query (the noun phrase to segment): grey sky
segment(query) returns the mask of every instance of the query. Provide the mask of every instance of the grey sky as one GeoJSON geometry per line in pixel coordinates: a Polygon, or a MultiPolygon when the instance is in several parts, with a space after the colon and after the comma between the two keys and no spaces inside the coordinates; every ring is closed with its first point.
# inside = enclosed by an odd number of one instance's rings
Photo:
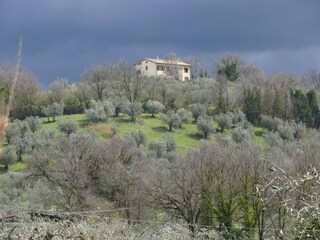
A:
{"type": "Polygon", "coordinates": [[[179,57],[186,57],[191,55],[198,56],[208,67],[221,54],[227,52],[234,52],[247,61],[264,69],[269,72],[280,72],[284,71],[299,75],[303,74],[310,68],[320,68],[320,31],[318,30],[320,21],[320,0],[169,0],[24,0],[0,0],[0,63],[9,62],[14,63],[19,37],[22,36],[24,41],[23,54],[23,64],[35,74],[44,86],[58,77],[67,77],[74,81],[80,80],[82,71],[91,66],[124,57],[133,63],[144,57],[161,57],[168,52],[176,52],[179,57]]]}

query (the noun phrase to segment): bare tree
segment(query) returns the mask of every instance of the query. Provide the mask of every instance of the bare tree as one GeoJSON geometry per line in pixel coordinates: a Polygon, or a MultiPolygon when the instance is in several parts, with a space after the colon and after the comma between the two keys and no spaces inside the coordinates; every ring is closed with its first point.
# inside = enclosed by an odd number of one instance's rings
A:
{"type": "Polygon", "coordinates": [[[106,63],[108,64],[100,65],[96,66],[86,70],[82,75],[85,81],[91,88],[95,93],[96,95],[96,100],[103,100],[103,98],[106,94],[106,91],[110,82],[114,77],[115,73],[115,66],[110,63],[106,63]]]}
{"type": "Polygon", "coordinates": [[[103,196],[112,201],[119,207],[125,208],[125,216],[131,224],[132,219],[140,218],[140,214],[142,197],[139,189],[141,185],[140,180],[144,163],[140,150],[128,139],[115,138],[109,141],[105,141],[102,145],[104,150],[102,159],[96,172],[98,177],[96,181],[97,189],[101,192],[103,196]]]}
{"type": "Polygon", "coordinates": [[[320,72],[318,70],[314,69],[310,69],[307,74],[306,77],[309,81],[311,81],[315,89],[318,90],[320,89],[320,72]]]}
{"type": "Polygon", "coordinates": [[[119,83],[120,83],[121,89],[123,89],[125,97],[127,98],[129,102],[133,103],[139,100],[143,92],[144,88],[145,81],[145,77],[140,74],[137,74],[134,68],[134,67],[124,60],[120,60],[117,67],[117,75],[119,83]]]}
{"type": "Polygon", "coordinates": [[[61,79],[54,80],[50,85],[48,91],[50,99],[52,103],[55,102],[61,103],[62,102],[66,99],[70,86],[70,82],[69,80],[65,78],[61,78],[61,79]]]}
{"type": "Polygon", "coordinates": [[[174,79],[178,80],[180,76],[179,75],[179,70],[177,65],[178,59],[175,52],[170,52],[166,54],[164,58],[167,64],[168,64],[165,68],[165,72],[167,76],[173,77],[174,79]]]}
{"type": "Polygon", "coordinates": [[[28,179],[42,179],[51,186],[55,190],[58,197],[54,200],[60,209],[69,211],[82,209],[86,207],[88,203],[86,200],[89,196],[88,193],[91,177],[90,170],[95,162],[99,157],[98,153],[102,151],[97,150],[94,140],[87,136],[71,135],[68,137],[61,137],[50,146],[43,149],[39,148],[34,152],[32,157],[28,160],[29,174],[28,179]]]}
{"type": "Polygon", "coordinates": [[[183,60],[185,61],[185,62],[190,64],[191,66],[191,77],[192,79],[196,79],[200,78],[201,69],[205,68],[204,67],[199,58],[198,58],[194,56],[190,56],[183,60]]]}
{"type": "MultiPolygon", "coordinates": [[[[13,105],[11,111],[11,113],[14,117],[22,119],[26,117],[26,116],[30,116],[36,114],[38,110],[38,103],[40,91],[39,85],[34,75],[25,68],[20,68],[19,73],[19,77],[16,83],[13,101],[13,105]]],[[[13,77],[16,71],[14,66],[8,65],[4,65],[0,67],[0,83],[2,87],[7,86],[11,88],[12,83],[10,81],[13,77]]]]}
{"type": "Polygon", "coordinates": [[[81,82],[76,85],[75,94],[79,101],[82,106],[86,109],[90,107],[90,100],[94,98],[95,93],[91,87],[86,83],[85,82],[81,82]]]}
{"type": "Polygon", "coordinates": [[[192,233],[195,233],[197,224],[200,216],[202,200],[201,188],[198,176],[199,172],[199,164],[195,158],[190,156],[186,157],[178,157],[174,163],[167,163],[167,165],[161,167],[159,166],[155,167],[155,177],[149,181],[148,191],[154,202],[156,203],[167,212],[186,221],[192,233]]]}
{"type": "Polygon", "coordinates": [[[216,79],[216,82],[213,87],[214,95],[216,96],[217,100],[218,109],[224,113],[225,113],[227,108],[228,108],[228,95],[229,97],[228,90],[228,84],[227,86],[228,81],[226,77],[221,75],[218,75],[216,79]]]}

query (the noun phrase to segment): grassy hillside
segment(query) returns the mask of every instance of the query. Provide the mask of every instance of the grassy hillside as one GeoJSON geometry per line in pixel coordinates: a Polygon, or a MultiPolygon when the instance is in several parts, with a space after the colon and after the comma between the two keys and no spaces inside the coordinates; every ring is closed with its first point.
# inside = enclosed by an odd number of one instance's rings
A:
{"type": "MultiPolygon", "coordinates": [[[[92,130],[96,131],[101,138],[105,138],[111,135],[111,128],[115,126],[118,130],[118,136],[124,136],[134,131],[141,130],[146,134],[148,142],[155,141],[159,139],[162,135],[168,134],[172,136],[176,139],[177,145],[177,149],[178,153],[184,153],[187,148],[193,147],[198,145],[200,141],[201,137],[197,133],[197,126],[191,123],[189,124],[184,124],[182,128],[177,129],[173,129],[173,131],[169,131],[168,127],[164,124],[163,124],[159,118],[154,118],[150,117],[150,114],[143,114],[135,123],[130,121],[130,120],[127,116],[121,115],[118,117],[110,117],[107,122],[103,122],[97,123],[89,122],[83,114],[77,114],[73,115],[69,115],[57,117],[57,121],[48,123],[46,118],[41,119],[44,121],[43,129],[48,129],[53,130],[58,132],[58,122],[61,120],[71,119],[77,121],[79,125],[79,132],[83,131],[92,130]]],[[[213,134],[210,139],[214,141],[215,137],[213,134]]]]}
{"type": "MultiPolygon", "coordinates": [[[[134,123],[130,121],[129,117],[122,115],[118,117],[110,117],[107,122],[95,123],[89,122],[83,114],[76,114],[72,115],[69,115],[57,117],[57,121],[48,123],[47,119],[43,118],[44,124],[42,129],[50,129],[58,132],[58,122],[61,120],[71,119],[77,121],[79,125],[79,132],[86,131],[90,129],[96,131],[101,138],[105,138],[111,135],[111,129],[115,126],[118,130],[118,136],[124,136],[133,131],[142,130],[146,134],[148,142],[156,141],[162,136],[166,134],[173,136],[175,138],[177,145],[177,152],[182,155],[188,148],[197,146],[200,142],[202,138],[198,133],[197,127],[195,123],[184,124],[182,128],[176,128],[171,131],[168,128],[159,118],[153,118],[148,114],[144,114],[134,123]]],[[[255,136],[254,139],[255,142],[263,145],[264,141],[263,137],[255,136]]],[[[231,138],[232,129],[228,130],[225,130],[225,135],[231,138]]],[[[217,136],[213,133],[208,140],[215,141],[217,136]]],[[[254,128],[255,132],[266,130],[259,128],[254,128]]]]}
{"type": "MultiPolygon", "coordinates": [[[[70,119],[76,121],[79,126],[78,132],[92,131],[96,132],[101,139],[111,137],[113,134],[112,128],[117,128],[117,136],[125,136],[131,132],[141,130],[144,132],[147,138],[147,143],[159,140],[164,135],[169,135],[175,138],[177,146],[177,154],[184,154],[188,148],[197,147],[203,138],[198,133],[197,125],[193,123],[184,124],[182,128],[174,128],[173,131],[169,131],[169,128],[159,118],[153,118],[148,114],[142,114],[135,123],[130,121],[129,117],[125,115],[121,115],[118,117],[110,117],[107,122],[94,123],[89,121],[84,114],[75,114],[73,115],[58,116],[55,122],[48,122],[47,118],[42,118],[43,123],[42,130],[51,130],[59,134],[60,134],[58,126],[60,121],[70,119]]],[[[19,171],[25,168],[26,164],[22,162],[17,162],[10,165],[10,171],[19,171]]],[[[254,136],[254,142],[255,142],[263,146],[265,143],[264,138],[260,136],[254,136]]],[[[224,132],[225,137],[231,138],[233,129],[229,129],[224,132]]],[[[254,128],[255,133],[267,131],[265,129],[257,127],[254,128]]],[[[208,140],[212,141],[216,141],[216,134],[211,134],[208,140]]],[[[3,167],[0,163],[0,172],[4,172],[3,167]]],[[[217,123],[214,128],[218,128],[217,123]]]]}

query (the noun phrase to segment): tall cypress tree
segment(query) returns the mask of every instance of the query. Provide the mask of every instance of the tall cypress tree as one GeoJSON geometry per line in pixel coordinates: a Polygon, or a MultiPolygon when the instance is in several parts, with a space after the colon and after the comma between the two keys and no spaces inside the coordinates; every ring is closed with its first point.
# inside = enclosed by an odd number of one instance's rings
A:
{"type": "Polygon", "coordinates": [[[301,90],[297,90],[293,91],[292,89],[291,94],[291,98],[292,100],[294,117],[296,122],[301,122],[306,123],[309,121],[309,117],[308,116],[310,113],[308,102],[307,98],[306,97],[302,92],[301,90]]]}
{"type": "Polygon", "coordinates": [[[310,118],[309,124],[307,124],[307,126],[314,127],[319,127],[315,125],[318,125],[319,123],[318,124],[319,118],[319,109],[318,105],[316,92],[313,90],[309,90],[306,95],[307,97],[308,103],[308,107],[310,118]]]}
{"type": "Polygon", "coordinates": [[[247,90],[245,95],[246,97],[245,102],[244,111],[249,122],[250,121],[251,123],[255,123],[259,121],[261,112],[260,106],[261,100],[261,94],[260,89],[256,88],[252,89],[247,90]]]}

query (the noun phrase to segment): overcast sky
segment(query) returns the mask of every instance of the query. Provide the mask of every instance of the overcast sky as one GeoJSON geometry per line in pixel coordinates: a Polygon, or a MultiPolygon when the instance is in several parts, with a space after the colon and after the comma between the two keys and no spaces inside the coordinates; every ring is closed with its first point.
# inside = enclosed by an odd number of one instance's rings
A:
{"type": "Polygon", "coordinates": [[[153,0],[0,0],[0,64],[5,62],[14,63],[16,57],[17,47],[20,35],[23,39],[23,54],[22,63],[35,75],[43,86],[47,86],[51,81],[60,77],[65,77],[75,81],[80,80],[83,70],[92,66],[109,61],[125,58],[134,63],[144,57],[162,57],[168,52],[175,52],[178,56],[183,58],[192,55],[201,59],[209,68],[215,59],[223,53],[235,53],[248,62],[262,68],[268,72],[289,72],[297,75],[301,75],[311,68],[320,69],[320,0],[153,0]]]}

